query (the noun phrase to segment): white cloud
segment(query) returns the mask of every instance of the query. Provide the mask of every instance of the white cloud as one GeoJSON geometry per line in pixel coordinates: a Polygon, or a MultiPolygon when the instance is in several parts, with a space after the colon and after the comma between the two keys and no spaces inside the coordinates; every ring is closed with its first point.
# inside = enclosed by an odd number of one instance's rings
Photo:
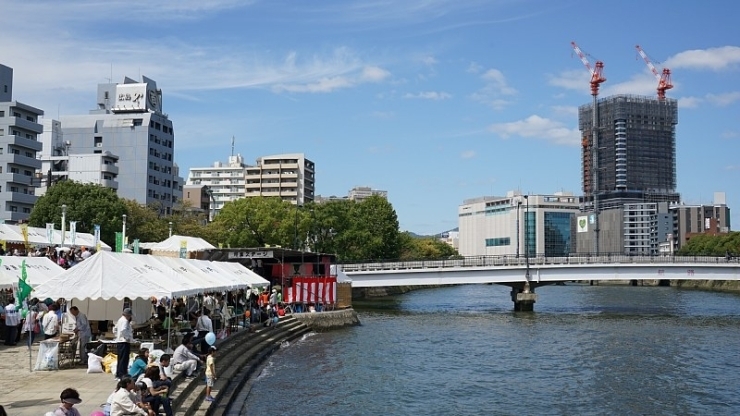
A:
{"type": "Polygon", "coordinates": [[[538,139],[547,141],[557,145],[577,146],[580,142],[580,134],[578,129],[569,129],[561,122],[541,117],[536,115],[533,115],[523,120],[505,123],[499,123],[489,126],[489,131],[498,135],[502,138],[506,139],[513,136],[538,139]]]}
{"type": "Polygon", "coordinates": [[[466,71],[466,72],[473,73],[478,73],[482,70],[482,66],[475,62],[471,62],[466,71]]]}
{"type": "MultiPolygon", "coordinates": [[[[614,84],[604,83],[606,84],[601,84],[600,96],[606,96],[618,94],[622,94],[655,95],[657,98],[657,90],[658,82],[654,75],[646,69],[645,72],[633,75],[629,80],[614,84]]],[[[585,88],[590,94],[590,83],[586,83],[585,88]]]]}
{"type": "Polygon", "coordinates": [[[438,61],[435,57],[431,56],[426,56],[421,59],[424,64],[428,66],[432,66],[437,64],[439,62],[438,61]]]}
{"type": "Polygon", "coordinates": [[[694,108],[698,107],[702,100],[700,97],[682,97],[678,99],[679,107],[682,108],[694,108]]]}
{"type": "Polygon", "coordinates": [[[557,105],[551,107],[552,110],[555,114],[565,116],[577,116],[578,114],[578,107],[574,106],[565,106],[557,105]]]}
{"type": "Polygon", "coordinates": [[[378,82],[382,81],[390,76],[390,72],[386,70],[376,66],[366,66],[363,70],[360,79],[364,81],[371,82],[378,82]]]}
{"type": "Polygon", "coordinates": [[[470,159],[475,157],[476,156],[476,152],[472,150],[466,150],[468,151],[463,151],[460,156],[463,159],[470,159]]]}
{"type": "Polygon", "coordinates": [[[707,69],[717,71],[735,67],[740,63],[740,47],[736,46],[725,46],[721,47],[683,51],[675,55],[664,62],[664,66],[672,69],[683,68],[700,70],[707,69]]]}
{"type": "Polygon", "coordinates": [[[480,76],[486,83],[484,87],[470,95],[470,98],[474,100],[490,106],[496,110],[501,110],[511,102],[503,97],[517,94],[517,90],[509,86],[503,73],[497,69],[489,69],[480,76]]]}
{"type": "Polygon", "coordinates": [[[508,86],[505,78],[502,72],[496,69],[490,69],[482,75],[483,79],[489,82],[489,86],[490,85],[499,93],[505,95],[512,95],[517,93],[517,91],[509,86],[508,86]]]}
{"type": "Polygon", "coordinates": [[[739,138],[740,136],[740,132],[736,131],[727,130],[723,132],[722,132],[720,136],[721,138],[726,139],[730,139],[739,138]]]}
{"type": "Polygon", "coordinates": [[[729,171],[736,171],[740,170],[740,165],[729,165],[724,167],[724,170],[729,171]]]}
{"type": "Polygon", "coordinates": [[[411,99],[417,99],[438,100],[442,100],[447,99],[452,97],[451,95],[445,92],[428,91],[426,92],[421,92],[414,94],[408,93],[404,95],[404,98],[411,99]]]}
{"type": "Polygon", "coordinates": [[[273,87],[273,90],[278,92],[283,91],[301,93],[326,93],[337,89],[350,87],[354,84],[346,77],[334,77],[332,78],[324,78],[312,83],[302,84],[278,84],[273,87]]]}
{"type": "Polygon", "coordinates": [[[549,77],[548,84],[554,86],[572,90],[579,91],[590,94],[590,82],[591,76],[585,68],[578,70],[575,69],[564,71],[557,75],[550,74],[549,77]]]}
{"type": "Polygon", "coordinates": [[[740,91],[736,91],[719,94],[706,94],[706,100],[717,106],[727,106],[739,100],[740,100],[740,91]]]}

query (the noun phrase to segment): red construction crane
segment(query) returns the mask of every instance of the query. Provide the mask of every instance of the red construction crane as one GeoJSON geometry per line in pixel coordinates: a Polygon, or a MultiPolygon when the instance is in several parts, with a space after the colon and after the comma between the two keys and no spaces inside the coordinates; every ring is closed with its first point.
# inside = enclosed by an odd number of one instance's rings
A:
{"type": "Polygon", "coordinates": [[[660,74],[652,63],[647,55],[639,45],[636,45],[636,49],[647,65],[650,70],[656,78],[658,82],[657,92],[659,100],[665,100],[665,91],[674,87],[671,81],[671,73],[670,69],[666,68],[662,68],[662,74],[660,74]]]}
{"type": "Polygon", "coordinates": [[[586,56],[577,45],[575,42],[571,42],[572,47],[583,63],[589,71],[591,75],[590,86],[591,84],[591,93],[594,97],[598,96],[599,85],[607,80],[603,76],[603,70],[604,66],[603,62],[597,60],[593,69],[591,66],[586,56]]]}

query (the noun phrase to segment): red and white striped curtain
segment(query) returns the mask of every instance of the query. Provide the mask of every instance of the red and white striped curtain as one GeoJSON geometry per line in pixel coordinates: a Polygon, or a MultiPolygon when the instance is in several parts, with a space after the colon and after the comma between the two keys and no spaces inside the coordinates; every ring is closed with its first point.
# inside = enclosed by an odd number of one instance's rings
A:
{"type": "Polygon", "coordinates": [[[284,300],[288,303],[310,303],[335,304],[337,295],[337,286],[336,277],[330,277],[296,277],[292,278],[292,287],[287,287],[284,300]]]}

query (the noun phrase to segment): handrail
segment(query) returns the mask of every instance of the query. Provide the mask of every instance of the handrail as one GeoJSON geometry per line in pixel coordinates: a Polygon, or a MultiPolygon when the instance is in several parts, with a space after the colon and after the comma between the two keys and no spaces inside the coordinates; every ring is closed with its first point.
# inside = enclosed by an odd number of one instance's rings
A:
{"type": "Polygon", "coordinates": [[[559,257],[548,257],[543,255],[531,256],[527,258],[520,256],[473,256],[460,258],[439,260],[393,261],[381,261],[346,264],[339,264],[344,272],[379,271],[448,268],[484,267],[525,267],[527,263],[531,266],[558,265],[601,265],[624,264],[674,264],[678,263],[699,264],[740,264],[740,258],[704,256],[635,256],[605,254],[600,256],[584,255],[579,255],[559,257]]]}

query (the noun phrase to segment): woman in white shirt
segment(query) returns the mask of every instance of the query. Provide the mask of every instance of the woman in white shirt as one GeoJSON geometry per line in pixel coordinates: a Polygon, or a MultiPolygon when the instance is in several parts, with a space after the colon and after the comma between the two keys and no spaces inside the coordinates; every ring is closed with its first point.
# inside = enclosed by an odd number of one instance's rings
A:
{"type": "Polygon", "coordinates": [[[136,395],[132,391],[135,386],[134,380],[129,377],[123,377],[119,382],[116,390],[110,398],[110,415],[113,416],[139,415],[144,416],[157,416],[154,412],[150,410],[148,411],[143,408],[143,404],[136,403],[136,395]]]}

